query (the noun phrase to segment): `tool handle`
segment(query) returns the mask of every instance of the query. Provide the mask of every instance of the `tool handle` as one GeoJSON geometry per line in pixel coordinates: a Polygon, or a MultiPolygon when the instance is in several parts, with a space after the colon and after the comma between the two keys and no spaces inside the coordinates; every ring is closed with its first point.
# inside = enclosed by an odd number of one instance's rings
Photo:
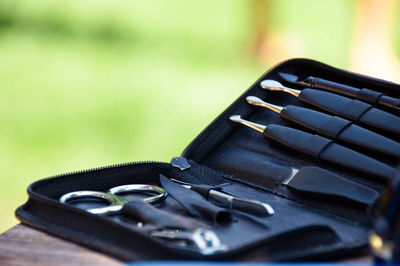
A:
{"type": "Polygon", "coordinates": [[[216,204],[221,206],[225,208],[236,210],[255,215],[260,217],[264,217],[269,216],[274,214],[273,208],[268,204],[253,200],[236,197],[216,190],[210,190],[209,198],[213,200],[216,204]]]}
{"type": "Polygon", "coordinates": [[[201,223],[192,219],[171,213],[153,206],[149,203],[145,202],[141,200],[134,200],[130,202],[125,204],[122,209],[122,214],[127,217],[143,223],[146,225],[150,225],[159,228],[164,228],[187,229],[193,229],[201,223]]]}
{"type": "Polygon", "coordinates": [[[368,174],[371,174],[382,179],[386,182],[394,176],[395,172],[394,168],[386,164],[372,158],[363,154],[337,144],[331,143],[327,148],[323,150],[319,156],[320,159],[323,160],[340,165],[368,174]]]}
{"type": "Polygon", "coordinates": [[[385,95],[384,95],[379,98],[378,103],[379,105],[388,107],[396,110],[400,110],[400,99],[392,97],[385,95]]]}
{"type": "Polygon", "coordinates": [[[282,118],[313,131],[320,135],[334,140],[336,139],[365,149],[400,158],[400,143],[369,130],[356,125],[345,119],[336,116],[332,116],[313,110],[298,106],[288,105],[282,109],[280,114],[282,118]]]}
{"type": "Polygon", "coordinates": [[[338,94],[340,94],[354,98],[356,98],[359,91],[359,89],[350,86],[335,82],[323,79],[310,76],[310,77],[305,78],[303,82],[305,82],[309,84],[311,88],[321,89],[327,91],[332,92],[338,94]]]}
{"type": "Polygon", "coordinates": [[[398,158],[400,158],[400,143],[391,139],[361,127],[354,124],[351,124],[340,133],[338,137],[339,140],[376,152],[398,158]]]}
{"type": "Polygon", "coordinates": [[[357,122],[395,134],[400,135],[400,117],[396,116],[373,107],[372,105],[362,102],[358,100],[354,100],[328,92],[305,88],[298,96],[300,102],[318,107],[318,108],[342,117],[352,121],[357,122]]]}
{"type": "Polygon", "coordinates": [[[372,105],[378,105],[387,107],[393,109],[400,110],[400,99],[388,96],[376,91],[365,88],[360,89],[350,86],[327,80],[310,76],[303,81],[308,83],[311,88],[321,89],[327,91],[358,99],[358,100],[363,101],[372,105]]]}
{"type": "Polygon", "coordinates": [[[349,126],[351,122],[342,118],[335,116],[333,116],[317,111],[298,106],[288,105],[283,108],[280,114],[282,119],[286,120],[306,128],[315,132],[322,136],[325,136],[331,139],[337,139],[340,134],[342,130],[349,126]]]}
{"type": "Polygon", "coordinates": [[[288,127],[278,125],[274,124],[269,124],[265,130],[264,129],[263,135],[270,139],[288,147],[309,155],[315,158],[318,158],[320,153],[332,142],[332,140],[308,133],[295,129],[288,127]]]}
{"type": "Polygon", "coordinates": [[[309,155],[315,158],[343,166],[381,178],[385,179],[390,178],[394,175],[394,169],[391,167],[381,162],[355,151],[334,143],[328,139],[317,135],[313,135],[299,130],[283,126],[271,124],[263,132],[264,136],[288,147],[309,155]]]}
{"type": "Polygon", "coordinates": [[[375,203],[379,196],[378,192],[362,184],[357,183],[343,177],[317,167],[302,167],[292,179],[288,182],[287,187],[292,193],[306,198],[311,198],[336,202],[353,204],[367,207],[375,203]]]}
{"type": "Polygon", "coordinates": [[[257,202],[251,200],[238,198],[234,198],[232,202],[232,209],[255,215],[255,216],[264,217],[269,216],[274,214],[274,209],[273,211],[272,207],[267,204],[261,204],[257,202]]]}

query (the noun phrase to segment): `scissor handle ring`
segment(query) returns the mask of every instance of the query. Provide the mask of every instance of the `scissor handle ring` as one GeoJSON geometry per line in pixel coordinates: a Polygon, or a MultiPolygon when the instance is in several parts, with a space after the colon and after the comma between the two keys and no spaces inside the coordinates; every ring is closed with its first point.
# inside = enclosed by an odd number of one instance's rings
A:
{"type": "Polygon", "coordinates": [[[94,214],[103,214],[119,212],[122,208],[125,203],[134,200],[140,200],[144,201],[148,203],[155,203],[165,199],[168,194],[163,188],[152,185],[138,184],[131,184],[129,185],[123,185],[109,189],[107,193],[103,192],[93,191],[77,191],[68,193],[59,198],[59,202],[66,204],[70,200],[88,197],[104,199],[109,203],[109,206],[99,208],[95,208],[89,209],[87,211],[94,214]],[[116,195],[119,193],[126,193],[129,192],[151,192],[156,194],[156,195],[143,198],[136,198],[134,199],[126,198],[116,195]]]}
{"type": "Polygon", "coordinates": [[[109,203],[109,206],[98,208],[88,209],[87,211],[94,214],[103,214],[112,212],[116,212],[120,211],[124,203],[119,198],[114,196],[114,195],[107,193],[95,191],[74,191],[76,192],[71,192],[63,195],[59,200],[62,203],[66,204],[69,200],[83,198],[87,197],[104,199],[105,200],[109,203]]]}
{"type": "MultiPolygon", "coordinates": [[[[144,201],[148,203],[156,203],[161,201],[165,199],[168,195],[168,193],[162,188],[157,186],[144,184],[130,184],[126,185],[123,185],[115,187],[109,189],[109,193],[116,195],[120,194],[121,193],[136,192],[140,192],[149,193],[147,192],[156,193],[154,194],[156,195],[143,198],[136,198],[133,200],[140,200],[144,201]]],[[[126,199],[129,201],[132,199],[126,199]]]]}

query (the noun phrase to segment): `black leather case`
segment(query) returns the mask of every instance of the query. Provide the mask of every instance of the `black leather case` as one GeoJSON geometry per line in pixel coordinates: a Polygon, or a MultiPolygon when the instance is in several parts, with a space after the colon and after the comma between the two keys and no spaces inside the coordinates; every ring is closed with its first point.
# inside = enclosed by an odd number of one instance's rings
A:
{"type": "MultiPolygon", "coordinates": [[[[307,155],[288,149],[265,138],[258,132],[231,122],[228,117],[236,113],[247,119],[262,124],[275,124],[296,127],[283,121],[277,114],[265,109],[249,105],[245,100],[246,96],[253,95],[278,105],[300,105],[296,97],[280,92],[271,92],[260,89],[259,82],[265,79],[279,79],[278,72],[321,77],[361,88],[369,88],[394,97],[400,97],[400,85],[348,72],[309,59],[291,59],[276,65],[262,76],[190,143],[181,156],[187,159],[190,167],[182,171],[168,163],[152,162],[129,163],[65,174],[37,181],[28,187],[29,200],[16,211],[17,218],[25,224],[114,256],[125,261],[167,259],[200,259],[252,261],[329,260],[352,254],[368,253],[368,234],[373,225],[377,200],[367,206],[347,204],[292,193],[283,182],[290,173],[287,167],[318,166],[348,179],[367,186],[381,194],[385,186],[383,181],[372,176],[318,161],[307,155]],[[124,217],[118,216],[107,217],[91,214],[83,210],[59,203],[58,198],[65,193],[78,190],[93,190],[104,191],[115,186],[134,183],[159,184],[159,173],[173,178],[196,184],[216,185],[229,182],[222,191],[241,197],[259,200],[270,204],[276,212],[271,217],[257,218],[242,214],[234,214],[234,222],[227,225],[208,225],[215,231],[227,248],[225,252],[207,256],[175,248],[156,238],[149,236],[124,217]]],[[[160,208],[172,213],[186,214],[181,206],[169,196],[160,208]]],[[[394,167],[400,162],[395,159],[379,155],[366,151],[361,151],[394,167]]],[[[400,136],[389,136],[399,142],[400,136]]]]}

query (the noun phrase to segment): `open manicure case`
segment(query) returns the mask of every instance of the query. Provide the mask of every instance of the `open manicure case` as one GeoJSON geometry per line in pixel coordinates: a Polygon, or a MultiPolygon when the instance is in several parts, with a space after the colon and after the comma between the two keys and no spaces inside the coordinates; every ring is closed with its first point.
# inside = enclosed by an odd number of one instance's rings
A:
{"type": "MultiPolygon", "coordinates": [[[[316,61],[305,59],[291,59],[277,65],[263,75],[189,144],[181,156],[187,160],[176,160],[175,164],[155,162],[140,162],[123,164],[65,174],[40,180],[28,187],[29,200],[15,211],[18,219],[28,225],[116,257],[125,261],[171,259],[182,259],[256,261],[335,260],[351,255],[368,253],[368,237],[373,225],[376,208],[386,184],[383,180],[373,176],[322,162],[272,142],[253,130],[230,121],[229,116],[239,113],[243,118],[266,125],[271,123],[304,129],[285,122],[275,113],[266,109],[250,105],[245,101],[246,96],[253,95],[276,105],[300,105],[297,98],[282,92],[272,92],[261,89],[259,83],[265,79],[274,79],[289,87],[279,77],[278,72],[300,75],[312,75],[360,88],[367,88],[400,98],[400,85],[338,69],[316,61]],[[154,184],[160,186],[159,174],[194,184],[218,185],[224,183],[230,183],[219,189],[235,196],[263,201],[271,205],[275,211],[274,215],[262,218],[234,211],[232,222],[222,225],[218,225],[203,221],[209,229],[213,230],[225,246],[225,251],[207,255],[171,244],[166,240],[150,236],[132,221],[120,216],[99,216],[59,202],[60,196],[71,191],[84,190],[105,191],[112,187],[127,184],[154,184]],[[378,196],[367,206],[317,197],[292,193],[283,182],[293,167],[300,168],[305,166],[317,166],[375,190],[378,196]]],[[[156,208],[186,216],[185,210],[170,196],[156,208]]],[[[400,160],[364,151],[364,153],[396,168],[400,160]]],[[[399,142],[400,136],[389,136],[399,142]]],[[[315,186],[325,186],[323,180],[315,186]]]]}

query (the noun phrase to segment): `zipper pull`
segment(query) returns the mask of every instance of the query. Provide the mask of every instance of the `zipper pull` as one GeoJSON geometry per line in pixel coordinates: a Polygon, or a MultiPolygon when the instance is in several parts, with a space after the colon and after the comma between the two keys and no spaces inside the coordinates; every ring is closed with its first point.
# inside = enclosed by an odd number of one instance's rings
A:
{"type": "Polygon", "coordinates": [[[183,171],[184,170],[190,168],[191,166],[187,160],[186,158],[182,157],[175,157],[171,159],[170,164],[175,167],[178,168],[183,171]]]}

